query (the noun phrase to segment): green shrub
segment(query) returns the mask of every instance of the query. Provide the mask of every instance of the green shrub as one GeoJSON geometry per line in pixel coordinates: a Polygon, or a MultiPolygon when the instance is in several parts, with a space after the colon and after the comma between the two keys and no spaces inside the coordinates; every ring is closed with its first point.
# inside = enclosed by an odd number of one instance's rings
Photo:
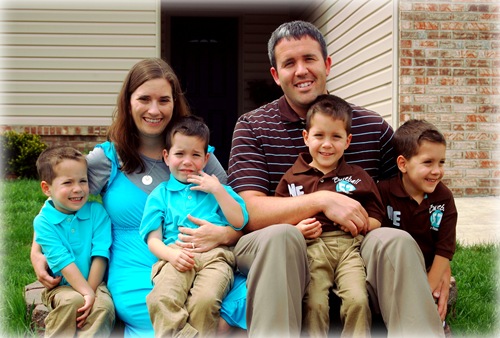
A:
{"type": "Polygon", "coordinates": [[[12,174],[21,178],[37,178],[36,161],[42,151],[48,147],[41,139],[39,135],[31,134],[25,132],[21,133],[14,131],[8,131],[0,135],[0,144],[2,152],[2,162],[3,166],[2,171],[3,177],[7,174],[12,174]]]}

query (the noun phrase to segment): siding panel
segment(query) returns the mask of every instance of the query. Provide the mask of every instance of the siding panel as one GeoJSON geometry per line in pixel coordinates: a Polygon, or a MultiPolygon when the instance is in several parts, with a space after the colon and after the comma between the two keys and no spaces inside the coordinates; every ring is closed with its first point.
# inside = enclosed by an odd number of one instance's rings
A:
{"type": "Polygon", "coordinates": [[[393,63],[394,56],[393,45],[395,36],[393,30],[393,13],[395,2],[391,0],[369,1],[358,1],[340,0],[334,1],[327,0],[311,9],[306,18],[315,24],[325,36],[332,61],[332,69],[326,86],[330,92],[338,95],[349,101],[380,113],[391,124],[392,108],[393,82],[395,69],[393,63]]]}
{"type": "Polygon", "coordinates": [[[85,125],[108,124],[123,80],[130,67],[142,58],[159,56],[160,50],[158,33],[160,23],[158,19],[159,0],[130,1],[117,0],[95,1],[77,1],[58,2],[13,1],[4,3],[0,25],[1,53],[0,85],[5,93],[1,107],[3,118],[2,125],[85,125]]]}

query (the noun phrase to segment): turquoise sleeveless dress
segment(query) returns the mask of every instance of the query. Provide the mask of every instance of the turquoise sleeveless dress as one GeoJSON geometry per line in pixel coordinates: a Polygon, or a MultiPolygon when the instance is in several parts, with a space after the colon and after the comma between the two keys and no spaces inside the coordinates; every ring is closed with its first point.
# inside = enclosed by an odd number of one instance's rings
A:
{"type": "MultiPolygon", "coordinates": [[[[151,253],[146,244],[139,235],[139,229],[148,194],[140,189],[125,176],[119,169],[119,160],[115,149],[112,143],[106,142],[95,146],[104,150],[105,156],[111,161],[111,170],[106,190],[102,197],[103,204],[112,222],[112,243],[109,264],[107,286],[111,293],[117,315],[125,324],[125,337],[154,337],[154,332],[146,304],[146,297],[152,289],[151,272],[152,265],[157,262],[157,258],[151,253]]],[[[221,305],[221,315],[230,325],[246,329],[246,277],[236,272],[233,287],[223,301],[221,305]]],[[[214,148],[210,146],[209,151],[213,152],[214,148]]]]}
{"type": "Polygon", "coordinates": [[[117,314],[125,324],[125,337],[154,337],[154,333],[146,304],[146,296],[152,289],[152,283],[150,278],[151,267],[158,260],[149,250],[146,243],[139,237],[139,229],[146,201],[148,195],[136,186],[118,169],[119,163],[114,146],[107,142],[96,146],[102,148],[112,164],[111,173],[106,191],[102,198],[103,204],[109,215],[112,223],[112,242],[107,285],[111,293],[117,314]]]}

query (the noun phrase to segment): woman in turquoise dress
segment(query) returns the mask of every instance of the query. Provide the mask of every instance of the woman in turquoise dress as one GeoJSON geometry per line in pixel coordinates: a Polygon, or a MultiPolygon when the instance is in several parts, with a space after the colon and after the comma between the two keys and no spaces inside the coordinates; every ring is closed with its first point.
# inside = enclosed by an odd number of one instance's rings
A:
{"type": "MultiPolygon", "coordinates": [[[[118,97],[112,124],[109,129],[108,136],[109,141],[98,145],[87,155],[89,184],[92,194],[101,194],[103,204],[111,219],[113,239],[108,274],[108,287],[112,295],[118,317],[124,324],[124,337],[145,337],[154,335],[146,305],[145,298],[152,288],[150,276],[152,266],[157,260],[140,237],[138,232],[147,196],[159,183],[169,179],[169,169],[162,160],[162,152],[165,147],[165,135],[168,124],[179,117],[189,114],[189,109],[178,80],[170,66],[161,59],[152,58],[143,60],[134,65],[126,77],[118,97]]],[[[196,251],[204,251],[222,244],[233,245],[241,235],[230,227],[219,227],[199,219],[200,231],[180,236],[179,244],[191,249],[196,244],[196,251]]],[[[32,248],[31,259],[38,278],[47,288],[57,285],[58,281],[49,276],[46,271],[46,262],[39,247],[34,243],[32,248]]],[[[230,302],[224,315],[229,323],[241,323],[244,318],[234,319],[228,318],[234,313],[244,316],[244,300],[239,296],[236,303],[230,302]]],[[[221,182],[226,183],[226,173],[215,156],[211,156],[205,171],[210,174],[215,174],[221,182]]]]}

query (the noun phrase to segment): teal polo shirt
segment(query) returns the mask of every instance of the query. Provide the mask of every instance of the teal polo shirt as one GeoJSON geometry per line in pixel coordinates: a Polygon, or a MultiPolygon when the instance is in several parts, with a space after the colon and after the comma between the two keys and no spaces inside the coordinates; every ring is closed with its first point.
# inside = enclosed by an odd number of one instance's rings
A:
{"type": "MultiPolygon", "coordinates": [[[[70,264],[74,262],[86,280],[88,279],[92,258],[98,256],[109,259],[112,238],[111,233],[111,222],[103,206],[97,202],[88,202],[74,214],[66,214],[59,211],[54,207],[53,202],[49,199],[44,204],[40,212],[34,219],[35,241],[40,245],[45,256],[49,267],[55,276],[62,276],[61,270],[70,264]]],[[[64,277],[59,285],[70,285],[64,277]]]]}
{"type": "Polygon", "coordinates": [[[179,181],[171,175],[168,181],[163,182],[154,189],[148,197],[145,208],[140,228],[140,235],[145,242],[149,233],[157,229],[163,224],[163,242],[167,245],[173,243],[177,240],[179,232],[178,227],[181,226],[191,228],[197,228],[198,226],[191,222],[187,217],[188,215],[205,220],[215,225],[224,226],[228,225],[232,227],[236,230],[240,230],[248,223],[248,213],[243,199],[228,186],[223,184],[224,189],[238,202],[242,209],[244,220],[243,227],[237,228],[230,224],[224,215],[217,201],[213,195],[202,191],[194,190],[189,189],[195,184],[186,184],[179,181]]]}

